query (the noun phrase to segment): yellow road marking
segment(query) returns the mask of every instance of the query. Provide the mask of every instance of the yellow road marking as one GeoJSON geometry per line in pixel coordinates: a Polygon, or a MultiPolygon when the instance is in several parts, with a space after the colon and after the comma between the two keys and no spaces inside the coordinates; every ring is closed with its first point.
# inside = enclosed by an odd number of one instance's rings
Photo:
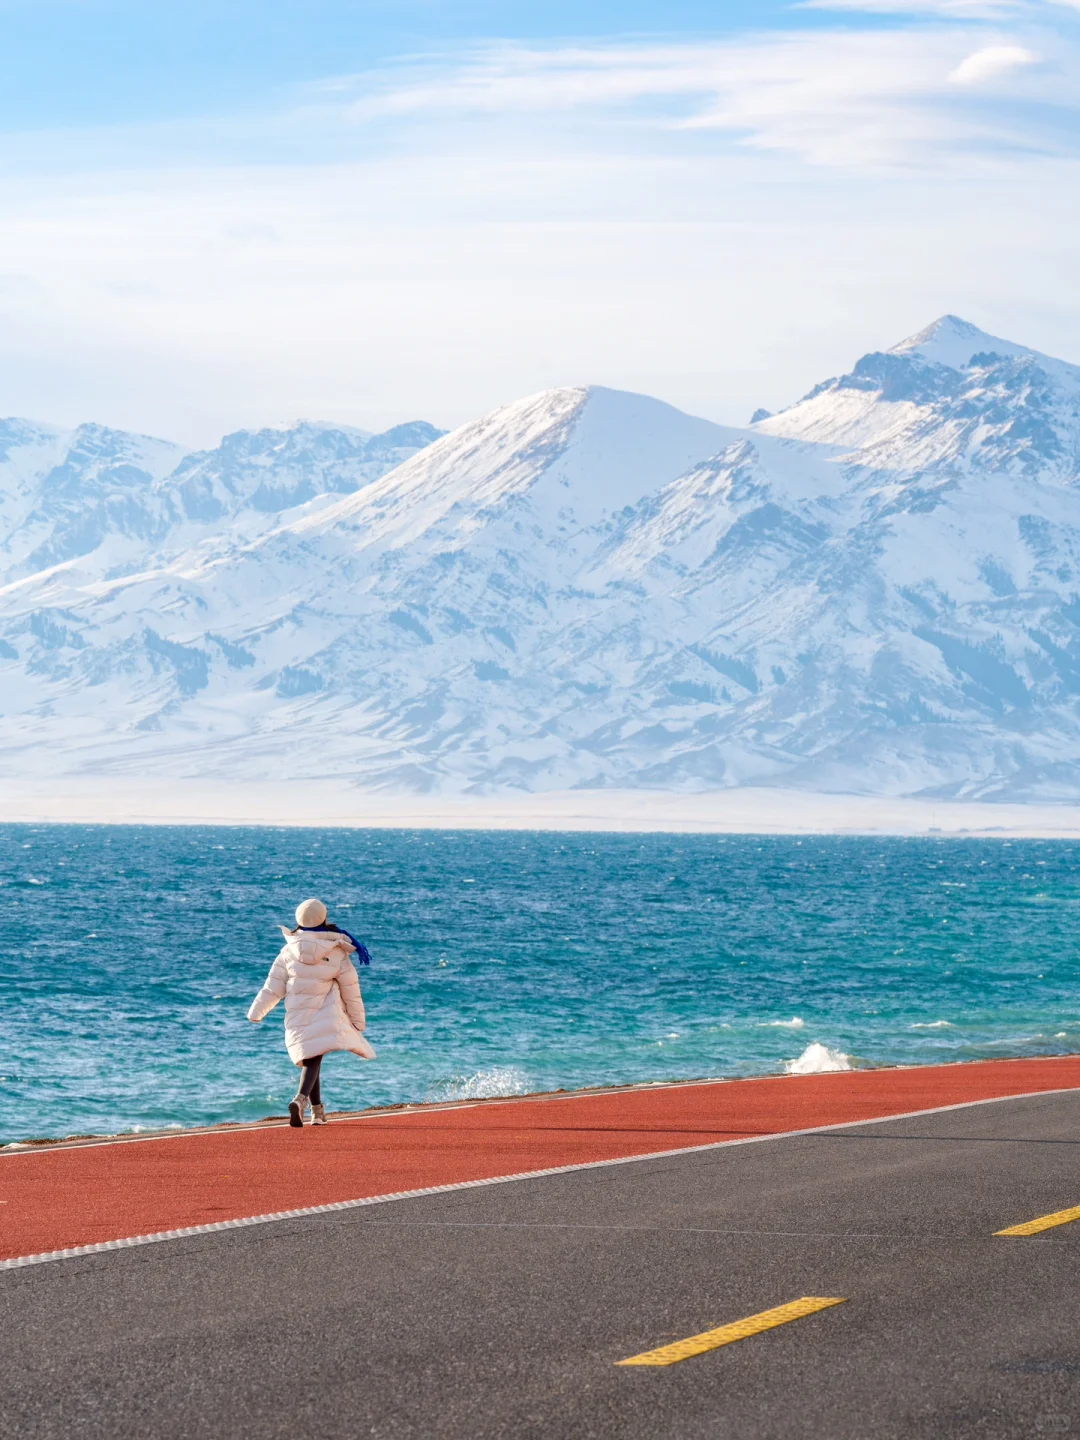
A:
{"type": "Polygon", "coordinates": [[[846,1302],[842,1298],[803,1297],[786,1304],[626,1359],[615,1363],[624,1366],[666,1366],[774,1328],[794,1320],[846,1302]]]}
{"type": "Polygon", "coordinates": [[[1080,1219],[1080,1206],[1042,1216],[1030,1221],[995,1232],[998,1236],[1029,1236],[1080,1219]]]}

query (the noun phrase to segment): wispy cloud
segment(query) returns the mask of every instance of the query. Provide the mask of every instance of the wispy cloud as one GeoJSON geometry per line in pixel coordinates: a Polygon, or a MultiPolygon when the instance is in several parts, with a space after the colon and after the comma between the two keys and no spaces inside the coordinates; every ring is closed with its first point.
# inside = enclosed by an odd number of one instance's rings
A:
{"type": "Polygon", "coordinates": [[[982,30],[986,42],[972,50],[972,28],[939,25],[885,30],[833,30],[778,34],[692,46],[652,44],[554,48],[492,46],[446,67],[402,73],[392,85],[355,80],[355,99],[341,103],[353,122],[430,117],[559,117],[571,112],[607,118],[634,132],[723,132],[740,147],[791,154],[813,164],[859,168],[939,163],[957,155],[1072,151],[1080,110],[1080,54],[1060,38],[1053,68],[1033,89],[1024,74],[1042,58],[1028,44],[982,30]],[[967,94],[993,82],[1007,104],[986,106],[984,95],[967,94]]]}
{"type": "Polygon", "coordinates": [[[1014,45],[995,45],[979,49],[964,59],[949,75],[949,81],[963,85],[978,85],[998,79],[1040,62],[1041,57],[1035,52],[1023,47],[1014,45]]]}
{"type": "Polygon", "coordinates": [[[1080,10],[1080,0],[798,0],[793,9],[838,12],[853,14],[922,17],[937,17],[956,20],[995,20],[1019,16],[1034,17],[1038,12],[1060,8],[1080,10]]]}
{"type": "Polygon", "coordinates": [[[1030,9],[1029,0],[801,0],[795,9],[901,16],[938,16],[953,19],[989,20],[1002,18],[1030,9]]]}

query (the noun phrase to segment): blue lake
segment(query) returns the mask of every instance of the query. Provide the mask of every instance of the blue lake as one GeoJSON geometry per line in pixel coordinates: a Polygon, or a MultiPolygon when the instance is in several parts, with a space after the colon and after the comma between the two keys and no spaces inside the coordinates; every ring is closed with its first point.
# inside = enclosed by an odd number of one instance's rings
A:
{"type": "Polygon", "coordinates": [[[320,895],[337,921],[367,941],[375,963],[361,974],[376,1062],[331,1055],[323,1070],[329,1108],[663,1079],[771,1073],[797,1061],[859,1066],[1080,1052],[1080,845],[1056,841],[743,837],[8,825],[0,828],[0,891],[4,905],[4,997],[0,1022],[0,1140],[252,1119],[281,1111],[297,1080],[284,1048],[280,1007],[259,1027],[245,1019],[299,898],[320,895]]]}

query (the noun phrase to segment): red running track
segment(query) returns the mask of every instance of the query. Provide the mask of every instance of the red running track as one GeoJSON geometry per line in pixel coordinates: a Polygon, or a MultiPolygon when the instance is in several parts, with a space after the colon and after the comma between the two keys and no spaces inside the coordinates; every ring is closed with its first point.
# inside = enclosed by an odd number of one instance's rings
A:
{"type": "Polygon", "coordinates": [[[0,1152],[0,1260],[200,1225],[449,1184],[746,1139],[1022,1094],[1080,1088],[1080,1056],[706,1083],[377,1112],[301,1131],[282,1126],[218,1130],[42,1150],[0,1152]]]}

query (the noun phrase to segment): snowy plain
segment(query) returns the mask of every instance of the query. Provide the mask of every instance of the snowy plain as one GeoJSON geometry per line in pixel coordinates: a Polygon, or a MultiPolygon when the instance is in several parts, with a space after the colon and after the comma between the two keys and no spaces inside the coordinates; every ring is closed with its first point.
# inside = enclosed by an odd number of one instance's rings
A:
{"type": "Polygon", "coordinates": [[[170,782],[78,779],[6,780],[0,790],[0,823],[88,823],[160,825],[224,825],[376,829],[531,831],[716,834],[933,836],[1080,839],[1080,805],[931,801],[748,787],[693,793],[629,790],[559,791],[478,796],[373,793],[326,781],[170,782]]]}

